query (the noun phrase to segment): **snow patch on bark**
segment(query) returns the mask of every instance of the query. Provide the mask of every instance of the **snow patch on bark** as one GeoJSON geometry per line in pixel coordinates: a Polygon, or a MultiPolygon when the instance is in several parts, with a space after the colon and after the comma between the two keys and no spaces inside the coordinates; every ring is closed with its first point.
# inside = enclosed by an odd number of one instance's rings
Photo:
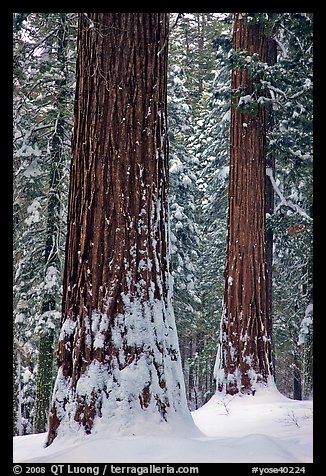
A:
{"type": "MultiPolygon", "coordinates": [[[[75,390],[71,384],[71,379],[64,377],[60,368],[54,390],[56,412],[60,422],[58,436],[66,435],[69,431],[82,431],[78,423],[74,421],[78,402],[82,401],[84,405],[91,405],[96,395],[96,411],[92,433],[103,432],[107,427],[110,432],[123,435],[146,434],[147,430],[153,432],[153,425],[158,428],[172,427],[181,431],[198,433],[187,406],[173,310],[171,305],[166,305],[164,300],[153,299],[143,302],[129,293],[123,294],[124,313],[117,315],[111,324],[106,314],[94,310],[91,325],[94,349],[103,348],[106,342],[105,335],[109,332],[112,345],[112,355],[109,362],[94,359],[79,378],[75,390]],[[141,353],[132,356],[132,352],[137,349],[142,349],[141,353]],[[122,349],[131,348],[129,357],[122,349]]],[[[61,332],[61,339],[72,334],[77,323],[70,319],[66,319],[61,332]]]]}

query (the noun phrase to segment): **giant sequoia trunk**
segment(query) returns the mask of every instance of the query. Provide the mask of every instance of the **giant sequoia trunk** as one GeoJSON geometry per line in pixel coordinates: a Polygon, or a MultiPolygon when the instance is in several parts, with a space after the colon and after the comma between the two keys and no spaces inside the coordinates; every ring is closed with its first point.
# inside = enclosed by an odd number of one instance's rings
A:
{"type": "Polygon", "coordinates": [[[135,433],[131,426],[138,423],[137,414],[146,422],[152,415],[156,422],[169,420],[174,412],[188,417],[171,298],[168,247],[168,174],[166,120],[167,33],[168,21],[166,13],[82,13],[79,22],[75,118],[68,217],[68,229],[63,290],[62,327],[58,351],[59,370],[54,391],[48,438],[49,445],[63,426],[83,427],[88,434],[101,416],[109,430],[135,433]]]}
{"type": "MultiPolygon", "coordinates": [[[[221,340],[215,373],[219,390],[232,394],[239,393],[255,393],[256,382],[266,382],[271,372],[271,350],[269,330],[270,325],[268,296],[270,297],[268,286],[265,218],[266,176],[266,110],[256,102],[256,111],[238,107],[244,100],[239,100],[241,96],[246,98],[245,105],[255,89],[249,70],[243,68],[239,68],[232,71],[232,89],[238,95],[231,112],[230,163],[228,199],[229,203],[227,258],[225,274],[224,309],[221,328],[221,340]]],[[[233,47],[236,51],[246,50],[248,55],[258,54],[261,61],[267,62],[267,40],[261,24],[255,23],[249,26],[245,14],[236,13],[234,22],[233,47]]]]}

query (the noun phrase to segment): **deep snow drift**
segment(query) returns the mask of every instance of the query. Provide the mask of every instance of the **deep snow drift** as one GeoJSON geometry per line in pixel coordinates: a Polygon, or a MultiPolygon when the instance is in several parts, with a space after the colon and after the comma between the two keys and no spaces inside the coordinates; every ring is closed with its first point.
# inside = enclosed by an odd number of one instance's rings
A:
{"type": "Polygon", "coordinates": [[[190,434],[174,431],[168,426],[150,428],[145,435],[142,427],[134,436],[110,436],[110,428],[103,428],[94,435],[73,437],[69,436],[59,437],[47,448],[43,447],[47,435],[43,434],[14,437],[14,462],[19,463],[201,463],[217,462],[282,463],[305,463],[312,462],[312,401],[297,401],[289,399],[280,394],[272,384],[258,390],[255,396],[231,396],[216,395],[205,405],[191,414],[201,433],[194,434],[191,424],[189,428],[190,434]]]}

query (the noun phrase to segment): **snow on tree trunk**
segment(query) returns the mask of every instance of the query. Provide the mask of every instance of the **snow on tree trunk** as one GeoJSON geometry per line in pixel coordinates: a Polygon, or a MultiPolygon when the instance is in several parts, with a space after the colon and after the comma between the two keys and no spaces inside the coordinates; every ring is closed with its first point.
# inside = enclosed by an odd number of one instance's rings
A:
{"type": "Polygon", "coordinates": [[[191,418],[187,408],[173,310],[171,304],[171,285],[169,265],[168,176],[166,116],[167,36],[167,13],[88,13],[81,14],[79,23],[75,117],[68,216],[68,227],[63,292],[62,327],[58,347],[58,370],[49,422],[48,444],[68,427],[84,429],[89,434],[96,423],[102,421],[110,431],[136,433],[139,421],[163,422],[171,420],[176,413],[189,422],[191,418]]]}
{"type": "MultiPolygon", "coordinates": [[[[256,382],[266,382],[271,373],[271,346],[269,332],[269,315],[265,217],[266,179],[266,109],[257,105],[257,111],[253,113],[239,106],[252,101],[254,87],[250,72],[242,67],[232,71],[232,90],[236,92],[236,104],[232,104],[231,117],[230,160],[230,172],[228,198],[229,204],[227,256],[225,275],[224,308],[221,326],[221,341],[215,371],[219,391],[225,391],[229,394],[244,393],[255,393],[256,382]]],[[[258,54],[260,61],[266,61],[267,53],[267,40],[261,24],[255,23],[249,26],[244,13],[235,15],[233,34],[233,48],[237,51],[246,50],[248,55],[258,54]]]]}

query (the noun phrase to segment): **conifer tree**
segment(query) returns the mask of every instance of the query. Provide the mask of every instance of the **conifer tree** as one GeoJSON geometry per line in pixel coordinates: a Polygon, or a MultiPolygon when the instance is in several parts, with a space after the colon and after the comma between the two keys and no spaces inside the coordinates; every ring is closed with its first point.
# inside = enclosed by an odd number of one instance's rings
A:
{"type": "Polygon", "coordinates": [[[226,116],[221,99],[228,88],[228,72],[225,63],[226,56],[221,54],[215,63],[216,49],[212,41],[224,28],[220,22],[220,14],[184,14],[177,22],[173,21],[174,27],[171,31],[169,57],[170,70],[169,93],[170,171],[171,228],[173,241],[172,246],[173,251],[172,268],[174,279],[174,304],[179,334],[181,352],[189,407],[194,410],[207,401],[214,392],[212,375],[215,358],[216,333],[218,313],[219,269],[224,264],[225,232],[223,226],[225,222],[226,200],[221,199],[226,180],[225,158],[227,147],[225,139],[227,128],[220,118],[226,116]],[[220,94],[219,99],[215,95],[217,88],[220,94]],[[215,92],[213,85],[215,71],[215,92]]]}
{"type": "Polygon", "coordinates": [[[195,196],[196,176],[194,172],[193,155],[188,152],[187,141],[193,130],[191,108],[189,104],[188,90],[184,87],[186,80],[184,72],[172,52],[169,62],[168,87],[169,157],[170,191],[169,197],[170,203],[171,237],[171,262],[174,292],[173,297],[173,305],[178,328],[181,356],[188,401],[191,407],[193,394],[192,385],[192,371],[189,361],[192,357],[192,341],[196,333],[200,300],[198,296],[198,284],[196,278],[197,271],[195,264],[198,258],[198,249],[199,243],[198,230],[195,218],[195,196]]]}
{"type": "MultiPolygon", "coordinates": [[[[251,26],[259,24],[263,26],[268,46],[266,58],[262,61],[258,55],[249,55],[247,50],[236,50],[229,56],[238,69],[249,72],[255,84],[254,92],[240,99],[240,109],[255,115],[260,106],[264,106],[268,115],[266,161],[267,272],[269,313],[271,317],[271,295],[273,299],[273,342],[276,368],[275,377],[280,390],[296,398],[301,398],[304,374],[311,392],[311,332],[312,300],[311,258],[312,246],[311,242],[312,222],[310,214],[312,190],[311,184],[312,132],[311,126],[312,122],[311,94],[312,88],[312,17],[308,14],[246,14],[247,22],[251,26]],[[293,369],[293,389],[289,389],[289,368],[293,369]],[[271,287],[271,277],[272,245],[273,247],[273,283],[271,287]],[[276,63],[276,44],[278,53],[276,63]],[[305,343],[304,352],[301,347],[305,343]]],[[[272,329],[270,317],[269,337],[272,329]]],[[[245,94],[241,89],[238,93],[245,94]]]]}
{"type": "MultiPolygon", "coordinates": [[[[243,66],[232,70],[232,89],[234,96],[231,112],[230,155],[230,172],[228,196],[229,209],[228,222],[227,258],[225,273],[224,312],[221,324],[221,340],[217,358],[215,374],[219,390],[232,395],[238,393],[255,393],[256,383],[266,383],[272,373],[271,346],[269,331],[269,310],[267,288],[266,225],[265,213],[266,193],[266,108],[257,101],[254,82],[260,79],[254,78],[243,66]]],[[[236,52],[243,51],[249,56],[256,55],[261,62],[267,62],[267,39],[261,22],[248,22],[246,14],[236,13],[234,18],[233,35],[233,48],[236,52]]]]}
{"type": "Polygon", "coordinates": [[[31,375],[29,393],[28,416],[22,398],[20,402],[25,409],[18,409],[17,414],[26,415],[29,433],[34,419],[34,431],[45,431],[52,382],[53,352],[53,340],[58,331],[58,319],[61,295],[61,265],[63,250],[63,231],[65,223],[65,193],[67,181],[67,152],[70,147],[70,133],[71,129],[69,107],[71,100],[72,68],[71,57],[74,53],[71,40],[73,15],[63,14],[15,14],[14,19],[14,174],[14,315],[15,357],[21,361],[15,367],[18,373],[16,377],[17,394],[22,394],[27,383],[27,375],[31,375]]]}
{"type": "Polygon", "coordinates": [[[55,83],[53,98],[53,106],[57,114],[50,143],[50,151],[51,158],[49,174],[49,183],[47,203],[46,232],[46,237],[44,258],[45,264],[45,278],[46,282],[44,288],[41,309],[41,319],[45,322],[42,326],[38,323],[40,328],[37,385],[35,400],[34,424],[34,432],[44,432],[47,428],[47,421],[53,383],[53,372],[54,340],[58,326],[46,325],[53,313],[58,314],[58,296],[60,292],[59,280],[61,282],[60,269],[60,235],[61,231],[60,224],[62,212],[62,200],[61,196],[62,184],[67,161],[66,156],[67,148],[65,144],[67,129],[66,120],[68,116],[67,105],[69,98],[69,68],[67,64],[69,33],[67,14],[63,13],[59,17],[59,24],[56,39],[56,45],[52,46],[56,55],[55,61],[60,74],[55,83]]]}
{"type": "Polygon", "coordinates": [[[268,135],[268,156],[275,159],[275,174],[268,164],[267,172],[268,182],[272,185],[275,199],[275,207],[268,217],[268,227],[273,231],[274,239],[273,290],[273,336],[276,372],[275,376],[278,387],[286,394],[299,399],[312,393],[312,301],[312,160],[312,115],[313,59],[312,18],[310,14],[293,13],[289,14],[275,14],[268,20],[275,32],[274,36],[278,47],[278,59],[274,66],[270,66],[266,83],[274,98],[272,123],[268,135]]]}
{"type": "Polygon", "coordinates": [[[67,240],[63,292],[62,325],[58,350],[59,368],[51,406],[48,444],[67,427],[80,428],[89,434],[96,423],[102,422],[113,431],[134,433],[133,427],[146,417],[149,424],[170,421],[175,417],[188,418],[177,338],[172,307],[169,259],[167,130],[166,121],[167,36],[168,17],[163,13],[83,13],[79,17],[75,118],[69,199],[67,240]]]}

